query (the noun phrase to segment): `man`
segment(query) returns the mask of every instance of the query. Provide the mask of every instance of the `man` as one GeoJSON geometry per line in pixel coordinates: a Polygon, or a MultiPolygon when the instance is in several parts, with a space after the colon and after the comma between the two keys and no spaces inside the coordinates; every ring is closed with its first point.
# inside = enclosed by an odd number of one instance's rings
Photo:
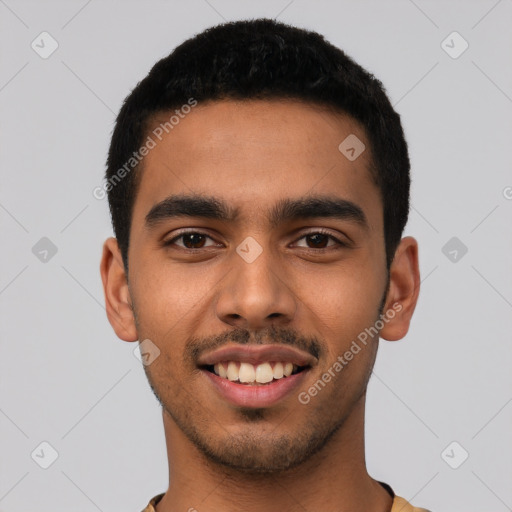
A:
{"type": "Polygon", "coordinates": [[[419,293],[418,247],[414,237],[401,238],[409,210],[409,157],[401,125],[379,81],[317,34],[265,19],[224,24],[210,29],[183,43],[172,54],[158,62],[127,98],[117,118],[109,152],[105,189],[108,193],[115,235],[105,241],[101,266],[108,318],[119,338],[131,342],[139,340],[148,381],[162,408],[169,464],[169,490],[151,499],[146,512],[280,511],[380,512],[421,511],[395,495],[390,485],[372,479],[365,468],[364,421],[366,388],[376,357],[379,337],[393,341],[406,335],[419,293]]]}

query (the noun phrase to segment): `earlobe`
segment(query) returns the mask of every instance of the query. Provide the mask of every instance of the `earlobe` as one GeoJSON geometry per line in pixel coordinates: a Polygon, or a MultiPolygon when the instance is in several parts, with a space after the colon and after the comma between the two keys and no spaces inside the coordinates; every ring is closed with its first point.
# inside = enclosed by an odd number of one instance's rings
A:
{"type": "Polygon", "coordinates": [[[390,341],[401,340],[408,332],[411,319],[417,303],[420,287],[420,279],[418,257],[418,243],[413,237],[403,237],[397,249],[390,270],[390,281],[384,313],[388,319],[380,332],[380,337],[390,341]]]}
{"type": "Polygon", "coordinates": [[[100,271],[103,284],[104,293],[107,316],[109,321],[117,335],[122,340],[131,342],[139,340],[135,324],[135,320],[132,308],[130,294],[120,250],[116,238],[110,237],[104,243],[102,256],[100,266],[100,271]]]}

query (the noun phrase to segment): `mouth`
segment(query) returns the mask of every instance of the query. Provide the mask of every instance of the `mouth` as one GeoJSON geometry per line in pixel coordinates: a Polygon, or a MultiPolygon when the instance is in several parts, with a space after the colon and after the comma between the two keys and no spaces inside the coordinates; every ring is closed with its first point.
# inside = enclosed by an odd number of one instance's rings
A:
{"type": "Polygon", "coordinates": [[[267,386],[282,379],[286,379],[293,375],[296,375],[310,367],[308,366],[300,366],[288,361],[269,361],[253,364],[247,362],[233,361],[224,361],[211,365],[205,365],[200,368],[228,381],[248,386],[267,386]]]}
{"type": "Polygon", "coordinates": [[[290,346],[276,345],[248,345],[244,346],[229,346],[202,356],[198,361],[198,367],[212,389],[215,395],[232,405],[239,407],[252,407],[263,408],[270,407],[290,396],[301,386],[310,370],[317,364],[318,360],[313,356],[290,346]]]}

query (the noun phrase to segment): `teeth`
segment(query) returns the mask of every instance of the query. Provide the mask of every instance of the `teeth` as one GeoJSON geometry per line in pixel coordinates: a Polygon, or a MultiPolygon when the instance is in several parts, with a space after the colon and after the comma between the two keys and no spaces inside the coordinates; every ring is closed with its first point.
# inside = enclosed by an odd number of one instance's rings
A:
{"type": "Polygon", "coordinates": [[[214,370],[215,374],[220,376],[223,378],[227,378],[227,370],[222,363],[219,363],[214,365],[214,370]]]}
{"type": "Polygon", "coordinates": [[[251,364],[242,362],[240,365],[239,372],[239,381],[242,383],[250,383],[255,381],[256,374],[255,371],[254,366],[251,364]]]}
{"type": "Polygon", "coordinates": [[[281,362],[277,362],[274,367],[273,370],[273,375],[275,379],[279,379],[283,378],[284,374],[283,364],[281,362]]]}
{"type": "Polygon", "coordinates": [[[227,370],[222,363],[219,363],[218,367],[219,369],[219,376],[224,377],[222,378],[227,378],[227,370]]]}
{"type": "Polygon", "coordinates": [[[257,366],[255,374],[255,378],[256,382],[261,383],[265,383],[270,382],[274,379],[272,368],[269,363],[264,363],[257,366]]]}
{"type": "Polygon", "coordinates": [[[290,375],[299,368],[291,362],[276,362],[274,363],[266,362],[255,365],[244,362],[228,361],[230,362],[218,363],[214,365],[214,373],[222,378],[226,378],[232,381],[237,381],[250,384],[253,383],[264,384],[290,376],[290,375]]]}
{"type": "Polygon", "coordinates": [[[293,368],[293,364],[289,362],[284,365],[284,371],[283,369],[284,376],[288,377],[289,376],[292,374],[293,368]]]}
{"type": "Polygon", "coordinates": [[[236,363],[231,361],[228,365],[227,372],[227,377],[230,381],[234,381],[238,380],[239,376],[239,374],[238,367],[236,363]]]}

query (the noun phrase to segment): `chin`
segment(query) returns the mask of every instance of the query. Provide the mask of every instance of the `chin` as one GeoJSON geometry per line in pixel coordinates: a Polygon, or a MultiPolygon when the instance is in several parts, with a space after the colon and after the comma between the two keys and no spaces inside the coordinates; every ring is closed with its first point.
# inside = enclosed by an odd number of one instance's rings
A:
{"type": "Polygon", "coordinates": [[[253,432],[236,434],[219,433],[220,438],[213,438],[211,432],[203,436],[197,432],[184,432],[209,462],[222,467],[242,473],[254,475],[270,475],[284,472],[297,467],[309,460],[323,448],[331,437],[330,433],[319,433],[316,429],[304,430],[300,432],[277,435],[262,430],[255,426],[253,432]]]}

